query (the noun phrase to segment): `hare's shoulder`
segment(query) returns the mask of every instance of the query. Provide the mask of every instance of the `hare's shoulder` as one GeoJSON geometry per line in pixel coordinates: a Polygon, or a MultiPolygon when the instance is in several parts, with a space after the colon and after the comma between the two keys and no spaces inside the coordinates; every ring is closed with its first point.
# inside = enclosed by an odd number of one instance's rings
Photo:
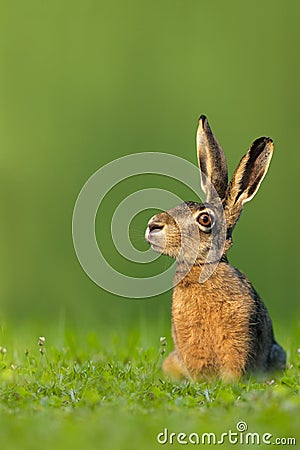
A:
{"type": "Polygon", "coordinates": [[[261,302],[260,298],[250,282],[244,274],[227,262],[220,262],[214,273],[203,283],[199,282],[202,269],[198,267],[193,267],[191,271],[175,286],[173,297],[183,298],[190,297],[197,298],[199,302],[210,304],[224,304],[232,302],[236,304],[242,302],[252,307],[257,303],[261,302]]]}
{"type": "Polygon", "coordinates": [[[176,285],[173,292],[173,300],[172,305],[173,319],[181,329],[200,328],[204,331],[213,330],[214,335],[218,329],[223,336],[225,330],[239,331],[240,329],[248,330],[250,318],[255,308],[255,301],[253,298],[253,289],[250,283],[245,276],[227,263],[221,263],[216,271],[208,280],[203,283],[199,283],[199,271],[192,270],[189,276],[176,285]]]}

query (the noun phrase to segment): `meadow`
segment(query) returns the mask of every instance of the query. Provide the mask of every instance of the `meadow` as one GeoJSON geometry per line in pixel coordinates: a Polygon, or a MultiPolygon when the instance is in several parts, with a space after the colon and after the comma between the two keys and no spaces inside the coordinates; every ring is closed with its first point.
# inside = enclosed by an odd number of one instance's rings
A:
{"type": "MultiPolygon", "coordinates": [[[[49,330],[49,337],[32,335],[28,330],[18,334],[18,338],[9,330],[1,330],[7,346],[0,349],[0,406],[1,422],[0,439],[2,448],[10,449],[50,449],[83,448],[87,449],[106,448],[119,449],[158,448],[164,445],[170,448],[179,448],[183,445],[217,445],[219,440],[226,449],[238,443],[239,447],[267,448],[269,444],[298,448],[300,436],[299,429],[300,385],[299,381],[300,349],[292,345],[288,350],[288,368],[284,373],[264,375],[257,378],[248,375],[238,383],[226,385],[219,381],[213,383],[175,382],[164,377],[160,367],[163,358],[171,346],[170,337],[166,342],[158,335],[149,340],[156,344],[147,343],[143,331],[138,329],[122,336],[118,335],[102,338],[93,331],[86,335],[61,328],[49,330]],[[223,433],[230,435],[222,438],[223,433]]],[[[294,330],[293,341],[299,342],[299,330],[294,330]]]]}

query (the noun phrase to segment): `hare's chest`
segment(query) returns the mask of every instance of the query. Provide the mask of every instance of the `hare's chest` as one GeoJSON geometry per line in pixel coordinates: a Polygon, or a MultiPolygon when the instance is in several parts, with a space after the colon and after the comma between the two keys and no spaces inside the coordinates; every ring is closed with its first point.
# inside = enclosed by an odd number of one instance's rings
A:
{"type": "Polygon", "coordinates": [[[209,297],[207,292],[196,289],[190,290],[175,288],[173,295],[172,315],[173,325],[173,335],[176,348],[185,365],[191,373],[200,371],[210,373],[218,373],[222,364],[223,357],[236,351],[240,354],[246,355],[248,344],[247,346],[249,323],[249,316],[248,311],[244,310],[244,304],[237,299],[233,301],[222,300],[217,293],[210,292],[209,297]]]}
{"type": "Polygon", "coordinates": [[[188,347],[197,346],[197,352],[199,352],[199,347],[209,349],[216,340],[217,335],[221,334],[223,337],[226,326],[223,308],[223,302],[218,301],[214,302],[211,298],[207,298],[200,292],[179,292],[175,290],[173,295],[172,318],[176,344],[182,346],[188,347]]]}

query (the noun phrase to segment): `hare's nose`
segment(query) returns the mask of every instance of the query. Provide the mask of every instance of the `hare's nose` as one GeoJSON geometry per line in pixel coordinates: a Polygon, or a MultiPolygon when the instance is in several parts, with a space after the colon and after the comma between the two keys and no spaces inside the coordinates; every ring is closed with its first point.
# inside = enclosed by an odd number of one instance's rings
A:
{"type": "Polygon", "coordinates": [[[150,232],[162,230],[164,227],[164,225],[157,223],[149,223],[148,226],[150,232]]]}

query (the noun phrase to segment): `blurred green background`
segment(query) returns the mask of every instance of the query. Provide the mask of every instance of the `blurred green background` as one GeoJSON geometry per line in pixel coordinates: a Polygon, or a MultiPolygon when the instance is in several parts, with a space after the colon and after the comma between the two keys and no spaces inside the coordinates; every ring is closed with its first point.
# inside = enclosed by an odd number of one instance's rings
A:
{"type": "MultiPolygon", "coordinates": [[[[298,182],[300,157],[298,147],[299,111],[299,4],[275,0],[244,2],[205,2],[200,0],[126,1],[59,1],[45,2],[30,0],[24,2],[1,1],[0,28],[1,63],[0,71],[1,268],[0,323],[22,324],[34,320],[39,324],[69,323],[85,330],[94,329],[117,333],[137,324],[146,333],[155,326],[161,336],[170,329],[170,291],[152,299],[134,300],[120,298],[102,290],[87,277],[77,260],[72,243],[71,224],[75,201],[84,183],[97,169],[118,157],[137,152],[155,151],[176,154],[196,164],[195,133],[198,115],[205,113],[226,154],[231,173],[252,141],[263,134],[275,140],[275,154],[269,172],[257,196],[246,208],[234,235],[235,245],[229,255],[231,262],[246,273],[268,306],[282,339],[288,341],[288,325],[297,325],[299,314],[299,238],[298,182]]],[[[186,187],[166,177],[149,175],[126,180],[109,193],[97,218],[97,237],[111,263],[131,276],[150,276],[153,270],[152,264],[138,266],[117,255],[109,238],[110,217],[121,200],[138,189],[150,187],[166,188],[188,201],[186,187]]],[[[132,224],[132,239],[137,248],[146,249],[143,239],[145,227],[153,209],[137,215],[132,224]]],[[[166,258],[161,258],[156,264],[166,268],[166,258]]]]}

